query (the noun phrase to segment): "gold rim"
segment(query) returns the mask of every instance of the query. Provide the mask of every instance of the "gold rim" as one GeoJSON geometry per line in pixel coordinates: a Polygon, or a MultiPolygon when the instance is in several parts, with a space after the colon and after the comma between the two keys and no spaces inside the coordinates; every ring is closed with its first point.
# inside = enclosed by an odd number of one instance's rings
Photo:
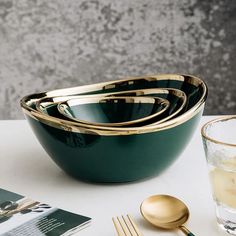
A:
{"type": "MultiPolygon", "coordinates": [[[[102,97],[107,97],[116,96],[114,97],[123,96],[140,96],[156,94],[164,94],[168,95],[169,94],[177,97],[182,100],[182,104],[179,109],[177,109],[174,113],[167,117],[169,119],[171,118],[181,111],[186,104],[187,100],[187,98],[186,94],[182,91],[178,89],[172,88],[152,88],[150,89],[144,89],[130,90],[111,93],[104,93],[103,92],[102,97]]],[[[39,112],[44,112],[45,107],[58,103],[65,102],[72,99],[78,99],[88,98],[99,97],[102,95],[96,94],[93,94],[89,95],[80,95],[66,96],[48,97],[44,97],[40,99],[37,99],[36,102],[33,100],[35,104],[36,108],[39,112]]],[[[157,96],[152,96],[155,97],[157,96]]]]}
{"type": "Polygon", "coordinates": [[[79,87],[70,88],[51,91],[46,93],[32,94],[24,97],[21,101],[21,105],[24,112],[28,115],[33,118],[49,125],[56,128],[78,132],[88,133],[89,132],[93,132],[97,134],[110,136],[113,135],[124,135],[146,133],[171,128],[180,124],[191,118],[196,114],[203,108],[207,95],[207,89],[206,85],[202,80],[195,76],[187,75],[165,74],[167,75],[158,75],[143,77],[137,77],[128,79],[120,80],[109,82],[105,82],[92,85],[87,85],[79,87]],[[42,114],[29,106],[26,102],[34,102],[34,103],[40,99],[55,96],[61,96],[59,97],[70,95],[72,96],[76,94],[77,95],[82,93],[91,92],[104,89],[110,87],[115,87],[117,82],[119,85],[128,84],[134,84],[137,80],[152,81],[171,80],[175,80],[184,82],[189,83],[198,87],[200,86],[203,90],[203,94],[197,103],[193,107],[183,114],[173,119],[157,125],[155,126],[148,126],[137,128],[131,128],[123,130],[124,128],[109,129],[109,127],[106,129],[92,128],[87,125],[80,126],[75,122],[69,121],[65,121],[61,119],[55,118],[42,114]]]}
{"type": "Polygon", "coordinates": [[[57,118],[53,119],[49,116],[45,118],[45,115],[43,115],[34,110],[34,111],[29,112],[29,111],[23,108],[23,110],[27,115],[36,120],[43,123],[55,128],[58,128],[66,131],[82,133],[87,134],[101,135],[106,136],[128,135],[137,134],[141,134],[159,131],[172,128],[176,126],[181,124],[190,119],[202,110],[204,103],[203,103],[197,107],[194,111],[183,113],[185,114],[181,115],[181,119],[173,119],[172,122],[168,121],[160,124],[157,126],[151,127],[153,126],[144,126],[147,128],[141,130],[137,128],[129,128],[129,130],[118,130],[110,129],[112,130],[105,129],[107,130],[96,128],[92,128],[89,126],[85,124],[82,126],[71,121],[65,121],[61,119],[57,118]]]}
{"type": "MultiPolygon", "coordinates": [[[[181,99],[182,99],[182,105],[177,110],[167,117],[162,119],[162,120],[149,125],[143,126],[144,127],[151,127],[156,126],[170,119],[174,116],[178,114],[184,107],[186,104],[187,99],[186,94],[182,91],[178,89],[170,88],[153,88],[155,89],[151,89],[129,90],[125,91],[110,93],[105,93],[101,95],[104,96],[105,96],[109,97],[115,95],[115,96],[120,95],[126,94],[133,95],[135,94],[135,96],[140,95],[149,95],[153,93],[157,93],[170,94],[176,96],[181,99]]],[[[56,118],[46,114],[47,112],[44,110],[50,105],[54,105],[54,104],[64,100],[65,101],[69,100],[68,97],[48,97],[40,99],[36,103],[36,108],[40,113],[44,111],[45,115],[53,119],[57,119],[56,118]]],[[[117,131],[130,129],[133,130],[136,128],[123,127],[125,128],[117,127],[101,127],[87,124],[86,128],[96,129],[113,130],[117,131]]],[[[84,95],[70,96],[70,98],[87,98],[88,96],[92,98],[101,96],[97,94],[93,95],[84,95]]],[[[142,127],[138,127],[138,129],[142,129],[142,127]]]]}
{"type": "Polygon", "coordinates": [[[139,77],[129,77],[125,79],[118,80],[99,83],[96,84],[86,85],[76,87],[60,89],[55,90],[36,94],[32,94],[24,97],[21,100],[21,106],[27,109],[27,107],[30,109],[27,104],[27,100],[38,100],[44,97],[62,97],[61,93],[63,96],[82,95],[89,95],[84,93],[99,91],[107,89],[111,89],[117,87],[127,85],[131,85],[136,83],[140,81],[148,82],[155,81],[161,81],[166,80],[173,81],[179,81],[186,82],[197,87],[201,84],[204,89],[204,92],[203,97],[206,96],[207,90],[206,84],[199,78],[191,75],[166,74],[162,74],[158,75],[150,75],[139,77]]]}
{"type": "Polygon", "coordinates": [[[115,88],[120,86],[131,85],[132,85],[142,80],[146,82],[157,81],[168,80],[185,81],[195,86],[199,86],[199,83],[203,83],[203,81],[196,77],[187,75],[169,74],[162,74],[158,75],[151,75],[136,77],[128,77],[125,79],[111,81],[98,83],[96,84],[86,85],[69,88],[61,89],[56,90],[47,92],[45,94],[50,97],[60,96],[62,92],[65,96],[73,94],[78,94],[78,93],[82,94],[90,92],[94,92],[98,90],[103,90],[115,88]]]}
{"type": "Polygon", "coordinates": [[[209,126],[215,123],[221,122],[223,121],[227,121],[232,119],[236,119],[236,115],[226,115],[220,118],[217,118],[210,121],[203,125],[203,127],[201,129],[201,135],[207,140],[213,142],[213,143],[227,146],[236,147],[236,144],[228,143],[220,141],[219,141],[207,135],[206,132],[205,132],[208,127],[209,126]]]}
{"type": "Polygon", "coordinates": [[[70,99],[66,101],[62,102],[59,102],[57,106],[59,112],[64,116],[65,116],[73,121],[81,123],[88,124],[95,126],[122,126],[134,124],[148,120],[158,116],[163,113],[167,110],[170,104],[167,100],[162,98],[144,97],[137,97],[139,96],[133,97],[106,97],[100,96],[98,97],[86,98],[82,98],[70,99]],[[70,106],[94,103],[94,102],[99,103],[107,100],[125,100],[126,103],[145,103],[156,104],[162,106],[161,110],[153,114],[137,119],[130,121],[123,122],[105,123],[91,122],[84,120],[79,119],[74,117],[69,114],[68,114],[67,110],[70,106]]]}
{"type": "MultiPolygon", "coordinates": [[[[146,126],[150,126],[157,125],[170,119],[178,114],[185,106],[187,102],[187,98],[186,94],[182,91],[178,89],[170,88],[155,88],[153,89],[145,89],[133,90],[117,92],[113,93],[113,95],[117,96],[122,95],[131,96],[133,95],[138,96],[149,95],[157,93],[162,94],[169,94],[177,97],[180,99],[181,99],[182,104],[181,105],[177,110],[170,115],[166,117],[159,121],[158,121],[146,126]]],[[[108,95],[109,97],[109,94],[108,95]]]]}

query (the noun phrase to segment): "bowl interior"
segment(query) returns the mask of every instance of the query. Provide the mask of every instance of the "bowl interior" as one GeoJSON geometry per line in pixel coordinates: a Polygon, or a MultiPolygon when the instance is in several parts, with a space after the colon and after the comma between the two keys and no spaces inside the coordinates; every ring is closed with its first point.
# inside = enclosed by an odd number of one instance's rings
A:
{"type": "MultiPolygon", "coordinates": [[[[137,123],[127,124],[131,127],[136,127],[154,125],[158,124],[177,116],[179,112],[182,111],[186,104],[186,97],[185,93],[179,90],[175,89],[168,89],[148,89],[128,91],[118,92],[113,93],[103,94],[103,96],[116,96],[116,98],[120,96],[146,96],[154,98],[158,101],[162,98],[163,99],[169,101],[169,107],[165,107],[161,112],[157,111],[151,115],[147,116],[146,119],[140,120],[137,123]]],[[[84,119],[94,123],[91,125],[102,125],[100,124],[94,124],[95,120],[94,119],[93,111],[95,111],[94,108],[99,109],[99,107],[95,104],[80,104],[85,107],[71,106],[73,110],[74,114],[72,114],[72,111],[68,109],[66,110],[71,113],[69,114],[64,111],[60,111],[60,109],[57,109],[58,104],[66,104],[68,100],[68,97],[57,97],[53,98],[44,98],[36,102],[36,107],[39,111],[51,116],[58,118],[63,119],[65,118],[69,120],[75,117],[78,119],[81,118],[80,122],[84,123],[84,119]],[[88,110],[84,112],[86,108],[88,110]],[[67,101],[60,102],[64,100],[67,101]],[[91,113],[88,114],[87,111],[91,113]]],[[[74,101],[78,101],[82,98],[79,96],[73,96],[74,101]]],[[[99,95],[90,95],[92,100],[99,95]]],[[[87,94],[86,96],[85,100],[89,98],[87,94]]],[[[160,106],[156,106],[155,109],[156,109],[160,106]]]]}
{"type": "MultiPolygon", "coordinates": [[[[177,116],[180,113],[186,108],[187,97],[185,93],[182,91],[177,89],[167,88],[159,88],[155,89],[148,89],[136,90],[117,92],[112,93],[116,96],[142,96],[155,97],[159,97],[167,100],[171,103],[166,113],[162,114],[161,121],[162,122],[163,122],[177,116]]],[[[151,123],[154,125],[160,123],[158,120],[153,119],[151,123]]]]}
{"type": "Polygon", "coordinates": [[[128,97],[98,97],[76,98],[61,102],[57,106],[58,111],[67,118],[77,122],[89,124],[93,125],[116,126],[123,126],[130,125],[145,121],[154,117],[156,118],[163,113],[168,109],[170,103],[165,99],[160,98],[156,97],[142,97],[136,96],[134,97],[130,96],[128,97]]]}
{"type": "MultiPolygon", "coordinates": [[[[88,92],[84,92],[79,89],[74,88],[71,92],[65,90],[64,92],[67,92],[71,95],[75,95],[71,93],[75,93],[78,95],[92,94],[111,93],[124,91],[131,90],[145,89],[154,88],[171,88],[178,89],[182,91],[186,94],[187,98],[186,106],[183,112],[192,108],[201,98],[206,90],[205,85],[201,80],[195,77],[190,76],[168,75],[162,75],[158,76],[136,77],[118,81],[105,83],[100,87],[98,83],[88,88],[88,92]]],[[[63,95],[63,90],[60,94],[63,95]]]]}
{"type": "MultiPolygon", "coordinates": [[[[189,116],[189,119],[194,114],[205,101],[207,96],[207,88],[204,82],[200,79],[196,77],[189,75],[167,74],[163,75],[158,75],[142,77],[138,77],[121,80],[100,83],[96,84],[63,89],[50,91],[45,93],[35,94],[29,95],[24,97],[21,101],[21,105],[25,113],[30,114],[37,119],[42,115],[35,110],[35,103],[43,98],[47,98],[61,96],[65,97],[69,95],[71,96],[78,95],[99,94],[109,92],[114,92],[127,91],[128,89],[159,88],[163,87],[168,88],[176,88],[181,90],[185,92],[187,97],[186,105],[179,116],[176,116],[175,118],[163,123],[155,125],[151,129],[144,127],[139,127],[132,131],[139,132],[148,132],[148,130],[158,129],[187,120],[189,116]]],[[[72,122],[65,122],[64,119],[54,119],[46,116],[42,119],[49,122],[53,125],[67,125],[70,130],[73,126],[77,131],[78,125],[72,122]]],[[[124,130],[121,128],[112,129],[108,127],[103,129],[105,133],[107,129],[110,136],[111,131],[130,132],[133,128],[127,128],[124,130]]],[[[89,128],[102,130],[97,127],[90,127],[85,125],[82,127],[86,129],[89,128]]],[[[53,107],[52,103],[49,107],[53,107]]]]}
{"type": "Polygon", "coordinates": [[[153,88],[173,88],[178,89],[184,92],[187,96],[187,100],[185,110],[191,109],[203,96],[205,97],[206,90],[206,86],[203,81],[198,78],[186,75],[171,75],[162,75],[142,77],[136,77],[128,79],[114,81],[82,86],[71,88],[56,90],[45,93],[38,94],[34,94],[27,96],[23,99],[22,103],[25,103],[32,108],[35,108],[35,102],[44,97],[48,97],[67,96],[93,94],[109,93],[125,91],[130,90],[135,90],[153,88]]]}

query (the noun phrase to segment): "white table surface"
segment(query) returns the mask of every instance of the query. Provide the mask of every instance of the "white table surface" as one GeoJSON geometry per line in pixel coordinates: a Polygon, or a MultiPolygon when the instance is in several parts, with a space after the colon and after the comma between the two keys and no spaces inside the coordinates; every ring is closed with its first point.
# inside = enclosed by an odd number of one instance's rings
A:
{"type": "Polygon", "coordinates": [[[25,120],[11,121],[0,121],[0,158],[1,162],[0,167],[0,187],[12,191],[17,192],[21,194],[66,210],[92,217],[92,225],[81,231],[78,235],[85,236],[108,236],[117,235],[114,228],[111,220],[112,216],[130,213],[136,221],[144,236],[161,236],[184,235],[179,231],[160,231],[144,221],[139,211],[139,207],[142,200],[151,195],[158,194],[167,194],[176,196],[183,200],[189,207],[191,215],[186,226],[197,236],[210,236],[225,235],[218,227],[216,223],[213,200],[211,194],[206,163],[200,133],[200,126],[208,120],[216,117],[203,117],[189,145],[173,165],[160,175],[143,181],[126,184],[94,184],[82,182],[74,179],[68,176],[56,166],[46,153],[38,142],[29,125],[25,120]]]}

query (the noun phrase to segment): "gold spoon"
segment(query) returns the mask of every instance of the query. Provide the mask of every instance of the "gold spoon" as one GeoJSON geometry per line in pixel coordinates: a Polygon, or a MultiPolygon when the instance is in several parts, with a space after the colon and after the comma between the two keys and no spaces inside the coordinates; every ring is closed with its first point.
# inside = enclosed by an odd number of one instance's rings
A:
{"type": "Polygon", "coordinates": [[[194,234],[190,232],[187,228],[182,225],[183,224],[188,220],[189,216],[189,211],[186,205],[180,200],[172,196],[166,195],[155,195],[149,197],[143,201],[140,207],[141,214],[142,214],[145,219],[155,226],[156,226],[163,229],[172,229],[179,228],[185,235],[190,236],[194,236],[194,234]]]}

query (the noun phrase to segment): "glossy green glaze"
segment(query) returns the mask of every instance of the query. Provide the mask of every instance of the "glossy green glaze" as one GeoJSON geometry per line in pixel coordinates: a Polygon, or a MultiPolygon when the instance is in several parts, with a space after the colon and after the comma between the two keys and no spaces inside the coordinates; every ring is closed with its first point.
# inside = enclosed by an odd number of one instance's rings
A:
{"type": "MultiPolygon", "coordinates": [[[[171,93],[162,93],[154,92],[156,93],[151,92],[149,93],[141,96],[156,97],[157,97],[165,99],[170,102],[170,105],[166,112],[165,112],[159,116],[158,115],[158,119],[151,119],[146,122],[139,124],[142,125],[148,125],[152,123],[154,123],[160,120],[165,119],[170,116],[173,116],[170,118],[174,119],[172,118],[178,115],[176,114],[180,114],[184,109],[185,111],[187,104],[181,109],[181,108],[184,103],[185,102],[179,97],[175,94],[171,93]]],[[[135,94],[137,90],[133,90],[132,92],[122,92],[119,95],[115,94],[115,96],[135,96],[135,94]]]]}
{"type": "Polygon", "coordinates": [[[187,145],[196,127],[201,116],[201,111],[194,117],[180,125],[165,130],[142,134],[129,135],[119,136],[102,136],[94,134],[87,134],[70,132],[55,128],[40,122],[26,115],[27,118],[33,130],[41,144],[49,155],[56,163],[63,170],[70,175],[81,180],[96,182],[125,182],[139,180],[160,174],[164,170],[177,158],[187,145]]]}
{"type": "MultiPolygon", "coordinates": [[[[167,168],[180,154],[184,149],[189,141],[195,129],[202,112],[194,113],[199,104],[203,107],[207,94],[207,89],[204,83],[188,75],[178,76],[176,82],[173,75],[165,75],[158,77],[140,78],[136,80],[129,80],[114,81],[87,86],[51,91],[45,93],[29,95],[22,99],[21,104],[25,112],[37,118],[43,117],[43,123],[26,115],[38,139],[47,152],[56,163],[67,173],[79,179],[96,182],[124,182],[138,180],[157,175],[167,168]],[[97,94],[140,89],[144,88],[174,88],[179,89],[186,93],[187,97],[187,104],[177,118],[173,120],[172,124],[176,125],[161,131],[146,131],[142,134],[131,134],[119,135],[114,131],[109,135],[111,131],[85,128],[83,133],[72,132],[63,130],[64,125],[66,130],[71,129],[69,122],[62,119],[57,124],[57,128],[53,128],[53,120],[48,116],[35,112],[35,104],[40,98],[54,96],[62,96],[84,94],[97,94]],[[191,118],[191,107],[194,117],[186,121],[185,111],[190,111],[189,116],[191,118]],[[91,132],[91,130],[105,135],[99,135],[95,133],[85,134],[84,132],[91,132]],[[184,123],[180,124],[182,116],[184,123]],[[177,121],[178,125],[174,122],[177,121]]],[[[46,113],[55,112],[53,107],[47,109],[46,113]]]]}
{"type": "Polygon", "coordinates": [[[79,122],[84,123],[94,124],[95,123],[101,125],[119,123],[115,126],[120,126],[124,123],[123,125],[127,125],[126,122],[130,122],[137,123],[144,119],[148,119],[149,116],[153,116],[158,117],[158,114],[167,107],[168,103],[157,103],[159,100],[159,98],[150,98],[153,103],[138,102],[124,101],[124,99],[116,98],[114,99],[108,98],[99,99],[106,102],[89,103],[81,104],[79,103],[81,99],[73,99],[68,101],[62,102],[59,106],[61,113],[66,117],[74,119],[79,122]],[[70,101],[78,101],[78,104],[70,105],[70,101]]]}
{"type": "Polygon", "coordinates": [[[159,80],[147,81],[144,79],[140,79],[135,81],[133,82],[135,83],[131,84],[130,85],[129,81],[121,82],[113,84],[115,88],[109,88],[109,86],[105,87],[101,90],[85,93],[80,93],[81,95],[84,94],[94,94],[99,93],[97,94],[108,92],[117,92],[129,90],[143,89],[154,88],[173,88],[178,89],[184,92],[187,96],[187,104],[185,108],[181,113],[183,113],[187,110],[191,109],[196,103],[199,100],[203,93],[203,88],[200,86],[197,87],[185,81],[167,80],[159,80]]]}
{"type": "MultiPolygon", "coordinates": [[[[169,108],[162,113],[158,112],[165,108],[159,104],[153,108],[150,104],[145,104],[145,110],[141,111],[137,109],[138,107],[133,106],[134,110],[130,108],[126,107],[126,111],[132,112],[130,115],[134,117],[129,116],[129,120],[134,120],[142,116],[148,118],[143,121],[133,124],[127,125],[127,127],[136,127],[153,124],[153,123],[163,121],[161,120],[165,119],[170,116],[174,117],[182,111],[185,107],[185,106],[181,109],[184,101],[178,95],[171,93],[167,93],[149,92],[144,95],[139,95],[137,96],[152,97],[159,100],[159,98],[166,99],[169,103],[169,108]],[[154,116],[153,118],[147,117],[149,115],[152,115],[156,113],[160,113],[154,116]],[[148,114],[150,110],[146,108],[152,108],[152,111],[148,114]],[[137,110],[137,112],[134,111],[137,110]]],[[[71,116],[78,119],[85,120],[92,122],[98,122],[104,123],[104,116],[102,120],[99,115],[96,111],[98,108],[98,112],[102,112],[99,108],[98,104],[84,104],[80,106],[68,107],[67,111],[71,114],[71,116]]],[[[58,112],[57,103],[54,103],[54,98],[47,98],[44,100],[40,101],[41,106],[40,111],[51,116],[63,119],[70,120],[69,115],[63,115],[62,112],[58,112]]],[[[116,122],[120,121],[124,118],[119,116],[124,114],[124,111],[121,111],[124,107],[118,111],[113,111],[112,113],[115,114],[116,122]]],[[[136,89],[131,92],[122,92],[122,94],[115,94],[116,97],[123,96],[136,96],[136,89]]],[[[106,114],[112,112],[112,108],[111,104],[104,104],[106,105],[104,113],[106,114]]],[[[67,101],[59,103],[62,104],[66,104],[67,101]]],[[[111,122],[115,120],[110,119],[111,122]]],[[[31,107],[34,109],[36,107],[31,107]]]]}
{"type": "MultiPolygon", "coordinates": [[[[198,102],[201,97],[203,93],[203,86],[195,86],[188,81],[192,76],[184,76],[186,81],[181,81],[164,79],[158,80],[160,79],[155,79],[152,81],[147,80],[143,78],[138,79],[133,81],[133,83],[129,83],[131,82],[126,80],[124,81],[122,80],[114,83],[112,82],[107,82],[106,86],[103,85],[99,86],[99,84],[94,84],[95,88],[91,88],[91,92],[81,92],[81,86],[74,89],[72,94],[71,89],[55,90],[54,96],[58,96],[77,95],[101,94],[104,93],[117,92],[131,90],[143,89],[154,88],[173,88],[178,89],[184,92],[187,96],[187,103],[185,107],[186,108],[182,110],[181,114],[190,109],[198,102]]],[[[23,99],[28,105],[35,109],[35,103],[34,105],[35,100],[39,100],[40,98],[47,97],[46,93],[37,93],[39,94],[34,94],[27,96],[23,99]]]]}

